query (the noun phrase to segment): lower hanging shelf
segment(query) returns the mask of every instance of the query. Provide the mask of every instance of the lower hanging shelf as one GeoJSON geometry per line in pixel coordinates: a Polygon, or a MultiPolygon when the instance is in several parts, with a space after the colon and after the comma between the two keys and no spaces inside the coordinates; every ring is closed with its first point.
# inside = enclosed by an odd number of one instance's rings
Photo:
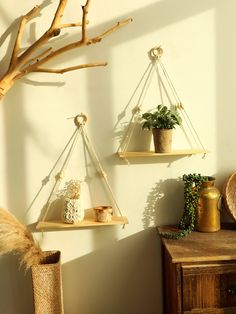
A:
{"type": "Polygon", "coordinates": [[[209,151],[202,149],[184,149],[180,150],[174,150],[170,152],[166,153],[156,153],[153,151],[142,151],[138,152],[136,151],[132,151],[118,152],[119,157],[121,158],[148,157],[153,157],[170,156],[187,155],[200,154],[204,154],[209,153],[209,151]]]}
{"type": "Polygon", "coordinates": [[[109,222],[104,223],[102,222],[97,222],[92,218],[86,218],[82,221],[78,223],[71,224],[65,223],[59,220],[41,221],[36,225],[36,229],[39,230],[60,230],[73,229],[91,227],[107,226],[118,225],[123,225],[128,224],[128,220],[127,217],[113,216],[112,220],[109,222]]]}

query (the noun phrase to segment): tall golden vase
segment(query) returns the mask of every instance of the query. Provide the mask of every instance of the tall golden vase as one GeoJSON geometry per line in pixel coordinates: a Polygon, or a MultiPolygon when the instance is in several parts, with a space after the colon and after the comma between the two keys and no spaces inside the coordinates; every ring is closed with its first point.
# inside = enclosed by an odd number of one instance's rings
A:
{"type": "Polygon", "coordinates": [[[208,177],[208,181],[203,182],[201,187],[199,191],[199,198],[197,212],[197,230],[203,232],[215,232],[220,230],[220,204],[221,194],[219,190],[214,186],[215,181],[215,177],[208,177]]]}

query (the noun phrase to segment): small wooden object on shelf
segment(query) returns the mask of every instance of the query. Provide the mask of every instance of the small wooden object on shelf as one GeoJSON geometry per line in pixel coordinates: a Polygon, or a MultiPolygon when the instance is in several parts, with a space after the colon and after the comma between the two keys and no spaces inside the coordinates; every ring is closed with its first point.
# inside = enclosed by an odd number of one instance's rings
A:
{"type": "MultiPolygon", "coordinates": [[[[193,232],[186,237],[178,240],[168,239],[162,238],[163,266],[164,300],[164,314],[205,314],[236,313],[236,227],[234,223],[228,230],[223,226],[221,230],[217,232],[211,233],[193,232]]],[[[168,227],[158,227],[158,232],[169,231],[174,228],[168,227]]]]}

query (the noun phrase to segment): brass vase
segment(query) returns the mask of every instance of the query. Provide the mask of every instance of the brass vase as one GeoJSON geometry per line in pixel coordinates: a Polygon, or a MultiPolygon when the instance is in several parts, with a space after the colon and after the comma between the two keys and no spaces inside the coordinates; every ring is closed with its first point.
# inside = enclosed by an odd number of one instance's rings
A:
{"type": "Polygon", "coordinates": [[[197,210],[197,230],[203,232],[215,232],[220,230],[220,204],[221,194],[219,190],[214,186],[215,178],[209,176],[207,181],[203,182],[199,191],[199,198],[197,210]]]}

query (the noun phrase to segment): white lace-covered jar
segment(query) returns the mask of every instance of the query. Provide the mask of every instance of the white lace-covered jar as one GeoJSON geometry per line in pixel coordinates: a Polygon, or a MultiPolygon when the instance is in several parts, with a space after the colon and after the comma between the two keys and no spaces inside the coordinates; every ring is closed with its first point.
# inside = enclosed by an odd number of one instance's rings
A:
{"type": "Polygon", "coordinates": [[[84,218],[84,210],[81,206],[81,204],[80,199],[65,199],[64,204],[63,212],[62,214],[62,218],[64,222],[72,224],[74,223],[81,222],[84,218]]]}

